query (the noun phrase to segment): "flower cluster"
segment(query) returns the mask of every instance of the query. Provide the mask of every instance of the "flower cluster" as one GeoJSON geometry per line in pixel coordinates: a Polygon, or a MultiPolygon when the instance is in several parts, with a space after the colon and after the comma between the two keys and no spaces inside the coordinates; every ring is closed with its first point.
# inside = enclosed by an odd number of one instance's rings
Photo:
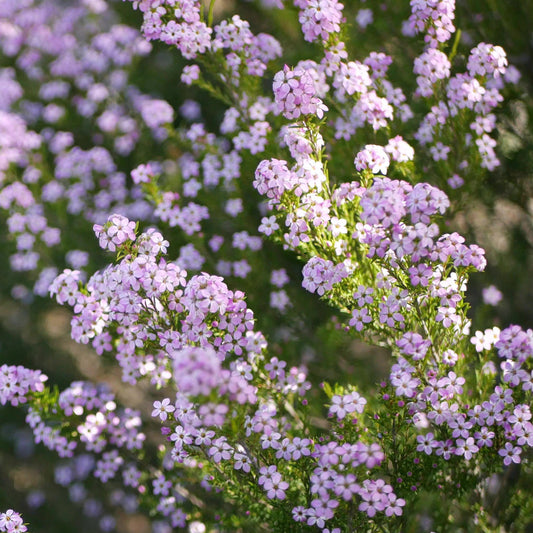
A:
{"type": "Polygon", "coordinates": [[[504,50],[500,47],[485,43],[480,43],[472,50],[468,60],[467,68],[471,76],[489,76],[497,78],[505,74],[508,64],[507,58],[504,50]]]}
{"type": "Polygon", "coordinates": [[[173,11],[175,18],[167,22],[163,18],[166,13],[166,8],[157,1],[142,2],[138,8],[143,12],[144,20],[141,30],[148,40],[160,40],[167,44],[176,46],[185,58],[191,59],[211,48],[211,36],[212,30],[200,18],[200,2],[194,1],[179,1],[173,11]]]}
{"type": "Polygon", "coordinates": [[[6,512],[0,513],[0,531],[8,533],[21,533],[29,531],[26,526],[23,522],[21,515],[17,512],[9,508],[6,512]]]}
{"type": "Polygon", "coordinates": [[[313,257],[308,261],[303,270],[303,278],[302,286],[311,293],[315,292],[321,296],[332,290],[333,286],[349,275],[344,264],[334,265],[331,261],[323,259],[319,257],[313,257]]]}
{"type": "Polygon", "coordinates": [[[297,119],[301,116],[306,115],[315,115],[320,119],[328,109],[316,95],[315,81],[309,71],[299,68],[292,70],[285,65],[284,70],[277,73],[274,78],[273,89],[278,112],[283,114],[287,119],[297,119]]]}
{"type": "MultiPolygon", "coordinates": [[[[532,331],[525,332],[514,325],[502,331],[495,345],[500,357],[503,380],[502,385],[495,386],[485,400],[477,403],[464,398],[465,378],[447,369],[453,367],[467,371],[466,367],[456,354],[443,354],[442,363],[435,359],[430,362],[431,378],[422,380],[414,376],[414,367],[403,357],[392,367],[390,382],[398,397],[408,398],[408,407],[412,423],[422,429],[431,426],[433,430],[417,436],[417,450],[427,455],[436,455],[449,462],[455,456],[463,456],[468,462],[478,454],[484,455],[484,450],[495,448],[504,465],[521,462],[521,455],[524,447],[530,447],[533,443],[533,427],[529,405],[523,403],[524,391],[531,390],[531,373],[521,368],[533,356],[532,331]]],[[[411,360],[427,359],[428,348],[421,336],[406,350],[403,344],[400,351],[407,357],[413,352],[419,355],[411,360]]],[[[490,344],[485,350],[491,349],[490,344]]]]}
{"type": "Polygon", "coordinates": [[[117,449],[137,450],[142,448],[145,436],[140,430],[141,421],[138,412],[130,409],[119,411],[114,398],[106,386],[96,387],[86,382],[74,382],[60,394],[52,415],[68,418],[75,417],[79,422],[73,427],[79,442],[62,434],[61,428],[55,427],[51,413],[41,412],[35,407],[30,408],[26,421],[33,432],[35,443],[41,443],[49,449],[54,451],[61,457],[73,457],[80,442],[89,451],[103,456],[96,461],[94,476],[104,482],[115,476],[123,461],[117,449]]]}
{"type": "Polygon", "coordinates": [[[117,247],[128,241],[135,241],[135,223],[129,221],[126,217],[119,215],[112,215],[104,226],[96,224],[92,227],[99,240],[99,244],[102,249],[106,249],[110,251],[115,251],[117,247]]]}
{"type": "MultiPolygon", "coordinates": [[[[249,332],[253,323],[253,314],[245,306],[243,293],[230,291],[220,277],[203,274],[186,279],[187,273],[178,264],[166,261],[160,257],[166,252],[168,242],[156,231],[145,232],[136,241],[133,231],[135,223],[113,214],[106,225],[106,236],[117,228],[117,219],[124,230],[122,235],[117,231],[112,238],[119,239],[115,244],[119,247],[135,242],[128,255],[118,264],[94,275],[87,283],[87,292],[81,292],[77,284],[78,276],[68,269],[54,281],[50,289],[59,303],[73,305],[76,313],[72,322],[74,339],[80,342],[90,342],[101,353],[112,349],[110,330],[120,329],[122,339],[118,345],[118,360],[123,369],[123,379],[133,382],[149,372],[152,382],[166,383],[170,377],[165,370],[164,361],[192,342],[205,345],[213,333],[208,333],[208,325],[212,324],[217,332],[213,342],[222,355],[234,350],[238,355],[249,349],[249,332]],[[180,331],[171,332],[171,324],[180,324],[180,331]],[[151,354],[145,350],[152,345],[151,354]]],[[[107,250],[114,240],[103,242],[100,235],[101,246],[107,250]]]]}
{"type": "Polygon", "coordinates": [[[362,171],[366,169],[370,170],[373,174],[381,174],[386,175],[390,162],[389,156],[387,155],[386,151],[383,147],[376,145],[366,145],[356,156],[354,163],[357,170],[362,171]]]}
{"type": "Polygon", "coordinates": [[[47,377],[38,370],[30,370],[21,366],[9,366],[4,364],[0,368],[0,404],[5,405],[9,402],[13,407],[27,402],[27,396],[29,392],[41,392],[44,388],[47,377]]]}
{"type": "MultiPolygon", "coordinates": [[[[176,386],[178,392],[174,403],[168,398],[155,402],[152,416],[159,419],[172,444],[170,452],[173,461],[186,465],[200,453],[206,453],[215,464],[228,464],[248,475],[260,467],[259,486],[263,487],[266,499],[291,500],[293,519],[322,527],[335,516],[335,510],[342,507],[338,499],[348,502],[355,497],[360,497],[359,511],[371,517],[380,511],[387,516],[401,514],[404,503],[387,484],[386,497],[376,500],[372,493],[386,483],[381,479],[368,479],[361,484],[354,482],[364,470],[379,466],[384,457],[380,446],[359,440],[354,444],[342,444],[334,440],[316,442],[292,436],[293,425],[279,422],[274,400],[263,396],[268,389],[287,395],[304,394],[307,386],[304,373],[297,369],[285,370],[286,363],[275,358],[266,363],[260,355],[266,345],[261,335],[252,331],[251,312],[243,307],[247,328],[240,329],[235,299],[219,278],[203,275],[179,282],[178,278],[159,288],[141,283],[143,276],[120,282],[116,276],[123,268],[118,269],[113,269],[115,282],[113,293],[119,307],[110,300],[105,303],[106,316],[99,315],[101,324],[94,338],[105,336],[110,349],[112,335],[101,326],[111,319],[117,323],[112,329],[119,338],[113,345],[129,345],[128,349],[117,354],[118,363],[138,361],[138,376],[150,369],[151,380],[157,367],[141,354],[158,347],[161,376],[176,386]],[[311,493],[316,495],[308,508],[302,506],[283,475],[291,461],[312,460],[315,465],[311,479],[311,493]],[[247,444],[244,448],[238,436],[217,435],[217,429],[244,415],[238,409],[232,413],[225,404],[213,400],[221,397],[252,410],[244,418],[244,428],[247,444]],[[262,459],[253,453],[253,441],[276,463],[260,466],[262,459]],[[231,316],[232,334],[224,333],[224,324],[231,316]],[[139,334],[146,325],[151,324],[148,336],[139,334]],[[129,292],[127,305],[120,285],[129,292]],[[141,299],[136,309],[134,298],[136,292],[141,299]],[[120,322],[127,318],[128,334],[120,322]],[[201,397],[212,400],[205,403],[197,403],[201,397]],[[173,330],[173,324],[181,324],[179,329],[173,330]]],[[[60,395],[59,404],[64,412],[82,416],[86,409],[97,409],[98,413],[88,415],[78,431],[89,450],[102,452],[106,443],[129,447],[127,437],[117,443],[113,428],[106,425],[105,409],[115,409],[113,400],[104,393],[89,392],[84,384],[73,384],[80,390],[69,389],[60,395]],[[99,398],[89,406],[84,398],[99,398]]],[[[155,282],[170,265],[157,258],[161,250],[150,245],[154,232],[139,236],[135,241],[135,258],[127,257],[121,262],[134,277],[140,265],[154,260],[159,270],[152,275],[155,282]]],[[[332,398],[331,414],[336,413],[339,420],[351,412],[363,413],[366,400],[356,393],[332,398]]],[[[116,453],[104,452],[94,473],[104,481],[115,475],[123,465],[116,453]]],[[[168,495],[168,477],[154,484],[154,494],[168,495]]],[[[96,282],[94,278],[86,284],[92,297],[103,305],[102,294],[95,296],[96,282]]],[[[83,309],[88,307],[81,302],[77,305],[87,332],[90,326],[83,309]]],[[[79,318],[73,319],[73,334],[78,341],[84,341],[77,333],[79,318]]],[[[124,374],[125,380],[136,374],[130,371],[124,374]]],[[[134,432],[131,447],[136,447],[137,438],[134,432]]],[[[61,290],[53,289],[62,302],[61,290]]],[[[63,282],[58,281],[54,286],[59,288],[63,282]]],[[[77,301],[84,296],[80,291],[77,301]]],[[[92,328],[97,324],[92,317],[92,328]]]]}
{"type": "Polygon", "coordinates": [[[327,41],[331,34],[339,33],[342,16],[342,10],[344,6],[336,0],[321,0],[317,1],[309,0],[295,0],[293,4],[300,9],[299,16],[299,21],[306,41],[327,41]]]}
{"type": "MultiPolygon", "coordinates": [[[[450,61],[444,53],[434,48],[429,48],[415,60],[414,71],[417,76],[417,94],[430,100],[433,104],[430,111],[422,120],[415,136],[420,144],[428,145],[431,158],[437,162],[444,160],[454,175],[447,180],[451,188],[458,188],[464,182],[459,176],[479,158],[481,167],[492,170],[500,164],[494,150],[496,143],[490,135],[495,126],[494,109],[502,99],[500,91],[503,87],[508,64],[503,48],[482,43],[471,50],[468,60],[466,72],[451,75],[450,61]],[[453,161],[452,150],[448,143],[451,129],[458,135],[456,124],[460,119],[470,126],[459,131],[465,138],[465,145],[471,147],[471,152],[466,159],[453,161]],[[440,101],[435,97],[442,90],[446,91],[446,98],[440,101]]],[[[511,68],[509,76],[505,81],[510,81],[514,75],[511,68]]]]}
{"type": "Polygon", "coordinates": [[[71,239],[69,227],[56,228],[57,217],[82,217],[92,223],[104,221],[111,212],[127,213],[130,208],[141,218],[149,216],[153,209],[143,200],[140,188],[130,188],[125,173],[119,171],[116,159],[132,154],[138,142],[146,138],[166,139],[165,126],[173,120],[173,110],[166,102],[146,96],[128,82],[129,71],[137,58],[147,55],[151,47],[135,30],[117,22],[116,16],[102,2],[79,2],[65,8],[47,0],[21,5],[10,0],[4,3],[0,23],[3,29],[0,39],[0,49],[6,57],[13,57],[13,66],[0,68],[0,88],[4,97],[0,106],[0,209],[8,220],[8,235],[17,248],[9,259],[13,271],[41,271],[33,291],[41,296],[46,294],[47,285],[70,258],[58,259],[62,239],[71,239]],[[92,24],[81,24],[92,17],[99,22],[92,24]],[[68,129],[75,123],[75,130],[68,129]]]}
{"type": "Polygon", "coordinates": [[[427,44],[432,48],[437,48],[439,44],[448,41],[456,29],[453,23],[455,16],[455,0],[439,0],[435,1],[417,0],[411,0],[410,4],[412,9],[412,13],[408,21],[408,26],[409,30],[415,33],[426,32],[424,39],[427,44]]]}

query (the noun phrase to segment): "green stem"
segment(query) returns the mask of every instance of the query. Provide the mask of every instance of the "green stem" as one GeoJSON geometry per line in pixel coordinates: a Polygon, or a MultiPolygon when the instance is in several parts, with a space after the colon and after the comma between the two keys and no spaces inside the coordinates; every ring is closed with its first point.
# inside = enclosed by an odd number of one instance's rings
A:
{"type": "Polygon", "coordinates": [[[451,64],[457,52],[457,50],[460,40],[461,36],[461,32],[462,33],[460,29],[458,29],[455,35],[455,37],[451,52],[449,58],[451,64]]]}
{"type": "Polygon", "coordinates": [[[210,0],[210,3],[208,13],[208,19],[207,24],[210,28],[212,26],[213,22],[213,14],[214,10],[215,0],[210,0]]]}

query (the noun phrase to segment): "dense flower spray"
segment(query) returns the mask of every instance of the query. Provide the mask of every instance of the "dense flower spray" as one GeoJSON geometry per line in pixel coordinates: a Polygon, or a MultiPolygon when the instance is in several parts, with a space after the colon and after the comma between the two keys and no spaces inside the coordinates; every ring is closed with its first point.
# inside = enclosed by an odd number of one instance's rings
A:
{"type": "MultiPolygon", "coordinates": [[[[176,49],[187,62],[180,79],[209,93],[225,105],[216,134],[202,121],[199,103],[190,99],[179,109],[186,127],[174,127],[175,111],[167,102],[141,93],[128,82],[127,69],[151,48],[133,29],[114,23],[104,4],[95,0],[62,12],[49,2],[24,7],[7,0],[0,33],[0,47],[17,65],[0,69],[0,193],[0,203],[14,247],[10,266],[17,272],[41,271],[34,290],[72,308],[71,337],[119,367],[122,380],[143,394],[148,406],[134,410],[107,386],[76,380],[59,392],[40,371],[6,363],[0,367],[0,404],[23,407],[34,439],[63,459],[54,475],[74,501],[84,501],[93,477],[110,490],[110,504],[126,511],[148,510],[155,533],[185,527],[192,531],[398,531],[417,526],[421,501],[443,491],[448,497],[442,512],[434,513],[435,528],[448,526],[455,507],[466,509],[475,522],[489,521],[484,505],[487,481],[520,464],[526,471],[533,438],[531,411],[533,332],[512,326],[472,332],[465,296],[469,274],[486,269],[484,250],[446,227],[443,220],[465,182],[497,166],[494,111],[515,76],[502,48],[482,42],[467,52],[462,65],[446,47],[455,30],[454,1],[413,1],[404,32],[423,35],[424,48],[412,61],[414,99],[408,102],[404,87],[393,85],[393,57],[380,51],[352,59],[344,5],[334,0],[295,0],[302,38],[317,48],[317,56],[289,65],[279,41],[236,15],[215,22],[213,2],[144,0],[131,3],[142,15],[142,35],[176,49]],[[298,319],[294,270],[275,258],[263,235],[300,260],[300,285],[335,309],[337,327],[347,335],[387,348],[391,356],[385,376],[374,391],[353,374],[338,384],[313,387],[305,364],[289,359],[279,323],[294,324],[298,319]],[[91,229],[108,266],[97,269],[94,253],[69,248],[60,262],[46,252],[68,242],[68,220],[74,219],[91,229]],[[153,140],[168,143],[166,161],[134,159],[153,140]],[[74,23],[87,15],[106,22],[75,35],[74,23]],[[63,125],[74,116],[90,129],[89,141],[63,125]],[[38,95],[30,100],[22,81],[28,78],[38,95]],[[262,328],[270,321],[277,322],[271,332],[262,328]],[[256,316],[251,300],[263,306],[256,316]]],[[[18,512],[0,513],[1,531],[26,531],[18,512]]],[[[113,530],[116,522],[93,501],[88,507],[104,531],[113,530]]],[[[372,17],[363,12],[357,17],[360,28],[369,25],[372,17]]],[[[264,8],[283,9],[282,2],[263,0],[264,8]]],[[[485,298],[496,302],[494,289],[485,298]]]]}

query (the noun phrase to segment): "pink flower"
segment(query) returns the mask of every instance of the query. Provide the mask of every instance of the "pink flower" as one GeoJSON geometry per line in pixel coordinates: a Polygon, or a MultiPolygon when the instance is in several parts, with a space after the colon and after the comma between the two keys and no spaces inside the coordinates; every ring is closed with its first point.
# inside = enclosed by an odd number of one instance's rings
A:
{"type": "Polygon", "coordinates": [[[161,402],[156,400],[153,404],[154,408],[151,415],[153,417],[159,417],[161,421],[167,420],[169,414],[174,412],[175,408],[170,402],[170,398],[166,398],[161,402]]]}
{"type": "Polygon", "coordinates": [[[301,68],[291,70],[286,64],[284,70],[277,73],[274,78],[273,88],[276,104],[279,112],[289,119],[297,119],[302,115],[315,115],[320,119],[328,109],[317,95],[317,91],[313,77],[308,71],[301,68]]]}

